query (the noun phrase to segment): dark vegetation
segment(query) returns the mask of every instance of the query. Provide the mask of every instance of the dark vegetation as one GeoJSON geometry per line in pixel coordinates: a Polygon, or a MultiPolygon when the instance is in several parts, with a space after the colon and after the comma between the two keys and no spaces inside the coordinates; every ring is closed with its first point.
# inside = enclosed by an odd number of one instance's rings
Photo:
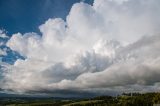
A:
{"type": "MultiPolygon", "coordinates": [[[[0,98],[0,106],[154,106],[153,104],[160,104],[160,93],[147,93],[143,94],[139,93],[125,93],[121,95],[116,97],[108,96],[101,96],[93,98],[87,99],[65,99],[57,98],[59,99],[53,98],[47,98],[29,97],[4,97],[0,98]]],[[[154,105],[156,106],[158,105],[154,105]]]]}

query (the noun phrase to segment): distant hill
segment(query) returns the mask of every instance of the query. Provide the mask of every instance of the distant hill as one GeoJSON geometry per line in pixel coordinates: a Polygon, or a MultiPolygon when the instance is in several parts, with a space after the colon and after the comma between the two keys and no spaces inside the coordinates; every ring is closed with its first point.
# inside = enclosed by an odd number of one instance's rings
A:
{"type": "Polygon", "coordinates": [[[139,93],[123,93],[123,94],[116,97],[108,96],[100,96],[88,99],[77,99],[67,98],[69,99],[61,98],[56,98],[50,97],[52,98],[48,98],[28,97],[1,97],[0,100],[0,106],[153,106],[153,104],[160,104],[160,93],[156,92],[158,93],[147,93],[143,94],[139,93]]]}

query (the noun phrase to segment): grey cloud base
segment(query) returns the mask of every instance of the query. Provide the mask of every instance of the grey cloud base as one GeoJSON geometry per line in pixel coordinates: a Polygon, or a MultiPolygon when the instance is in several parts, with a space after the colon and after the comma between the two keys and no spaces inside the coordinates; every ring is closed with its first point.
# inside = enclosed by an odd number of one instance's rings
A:
{"type": "Polygon", "coordinates": [[[42,33],[42,37],[41,37],[35,33],[27,33],[23,35],[20,33],[14,34],[8,41],[6,45],[15,51],[16,51],[25,57],[25,60],[18,59],[13,65],[5,64],[3,69],[2,78],[0,81],[1,89],[7,92],[11,91],[15,93],[26,94],[34,93],[37,94],[50,94],[62,96],[64,95],[75,96],[87,94],[88,95],[114,94],[129,91],[138,91],[142,92],[151,91],[156,91],[160,90],[159,81],[160,83],[160,35],[158,31],[159,22],[158,13],[160,9],[156,4],[160,4],[158,0],[153,1],[147,0],[126,0],[119,2],[115,0],[95,0],[93,6],[83,3],[74,4],[67,18],[66,22],[59,18],[54,19],[50,19],[44,24],[39,27],[42,33]],[[137,5],[137,9],[133,7],[137,5]]]}

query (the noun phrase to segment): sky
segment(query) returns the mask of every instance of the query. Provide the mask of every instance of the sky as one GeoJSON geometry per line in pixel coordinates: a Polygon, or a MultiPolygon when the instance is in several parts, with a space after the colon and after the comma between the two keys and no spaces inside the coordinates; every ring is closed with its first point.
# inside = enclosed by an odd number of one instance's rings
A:
{"type": "MultiPolygon", "coordinates": [[[[59,17],[64,19],[65,21],[65,18],[69,12],[69,9],[70,11],[72,5],[77,2],[79,2],[82,0],[33,0],[35,1],[29,0],[24,0],[26,1],[18,0],[0,0],[0,14],[1,12],[0,19],[0,27],[1,29],[5,29],[8,33],[9,37],[10,36],[15,33],[19,32],[23,33],[30,32],[35,32],[40,33],[38,26],[42,24],[47,20],[50,18],[55,18],[59,17]]],[[[92,0],[87,0],[84,2],[92,4],[91,3],[94,1],[92,0]]]]}
{"type": "Polygon", "coordinates": [[[32,95],[43,95],[57,97],[85,97],[101,95],[116,95],[125,92],[156,92],[160,90],[160,37],[159,33],[160,21],[160,0],[82,0],[78,1],[74,0],[37,0],[33,1],[29,0],[24,1],[20,0],[1,0],[0,3],[0,70],[0,90],[1,94],[32,95]]]}

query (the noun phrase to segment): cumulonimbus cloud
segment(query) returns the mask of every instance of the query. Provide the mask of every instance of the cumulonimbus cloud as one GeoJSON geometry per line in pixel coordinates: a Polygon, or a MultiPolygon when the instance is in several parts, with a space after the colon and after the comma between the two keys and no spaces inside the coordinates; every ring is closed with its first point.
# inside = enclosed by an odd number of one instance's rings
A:
{"type": "Polygon", "coordinates": [[[39,27],[42,34],[42,36],[35,33],[28,33],[24,34],[18,33],[13,35],[8,41],[6,45],[26,58],[23,60],[19,59],[12,65],[5,65],[2,79],[0,83],[2,89],[18,93],[38,92],[37,93],[60,91],[75,91],[79,92],[84,91],[90,92],[103,91],[120,91],[120,86],[125,90],[135,90],[142,91],[159,90],[160,74],[160,42],[159,28],[160,24],[159,18],[160,8],[159,6],[160,2],[159,0],[150,1],[152,0],[122,0],[121,2],[117,2],[117,0],[95,0],[92,6],[83,2],[74,4],[71,9],[69,14],[67,17],[66,22],[60,18],[52,19],[47,20],[44,24],[39,27]]]}

